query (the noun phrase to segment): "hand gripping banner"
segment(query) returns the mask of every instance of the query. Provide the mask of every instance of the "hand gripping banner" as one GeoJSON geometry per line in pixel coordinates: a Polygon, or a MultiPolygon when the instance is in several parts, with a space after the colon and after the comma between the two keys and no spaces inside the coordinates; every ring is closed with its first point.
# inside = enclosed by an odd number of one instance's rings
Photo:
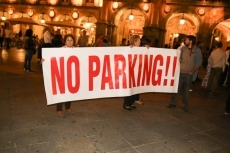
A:
{"type": "Polygon", "coordinates": [[[132,48],[128,47],[87,47],[85,48],[43,48],[42,53],[44,61],[42,65],[43,71],[44,82],[47,100],[48,105],[62,102],[87,99],[111,97],[120,97],[127,96],[139,93],[152,92],[163,92],[172,93],[177,92],[179,76],[180,66],[179,60],[180,50],[157,48],[135,47],[132,48]]]}

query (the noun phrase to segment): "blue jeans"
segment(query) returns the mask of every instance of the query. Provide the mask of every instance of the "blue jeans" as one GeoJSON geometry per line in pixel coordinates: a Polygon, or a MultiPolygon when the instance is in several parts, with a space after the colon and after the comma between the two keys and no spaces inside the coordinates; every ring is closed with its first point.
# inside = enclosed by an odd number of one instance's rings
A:
{"type": "Polygon", "coordinates": [[[207,87],[206,89],[208,90],[212,90],[212,92],[216,92],[218,91],[219,83],[220,78],[222,74],[222,69],[221,67],[217,67],[215,68],[211,68],[210,74],[208,82],[207,87]]]}
{"type": "Polygon", "coordinates": [[[27,70],[31,70],[31,62],[33,54],[33,50],[26,50],[26,53],[24,63],[24,69],[27,70]]]}
{"type": "Polygon", "coordinates": [[[189,92],[192,82],[192,77],[194,76],[187,73],[180,73],[179,80],[178,91],[177,93],[173,93],[171,100],[171,104],[176,105],[179,93],[179,90],[180,92],[182,86],[183,86],[183,90],[182,101],[183,107],[187,107],[188,105],[189,92]]]}

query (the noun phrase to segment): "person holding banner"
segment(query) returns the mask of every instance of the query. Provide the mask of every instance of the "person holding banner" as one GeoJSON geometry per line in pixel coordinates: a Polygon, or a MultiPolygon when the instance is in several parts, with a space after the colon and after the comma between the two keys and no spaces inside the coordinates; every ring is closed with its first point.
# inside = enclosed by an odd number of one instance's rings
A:
{"type": "MultiPolygon", "coordinates": [[[[123,108],[127,110],[131,110],[130,111],[133,109],[136,109],[136,106],[133,105],[135,101],[141,102],[138,104],[144,104],[140,101],[139,96],[139,94],[134,94],[136,95],[133,95],[125,97],[124,98],[123,108]]],[[[133,45],[135,47],[140,47],[141,39],[140,41],[140,36],[138,35],[132,35],[130,38],[129,43],[130,41],[130,46],[132,49],[133,45]]],[[[148,44],[147,47],[149,47],[148,44]]]]}
{"type": "MultiPolygon", "coordinates": [[[[67,34],[66,36],[65,34],[64,40],[64,44],[63,48],[73,48],[75,43],[75,39],[73,35],[71,34],[67,34]]],[[[62,110],[63,104],[64,103],[57,103],[57,109],[56,107],[57,113],[58,115],[62,117],[64,116],[64,114],[62,110]]],[[[66,111],[72,114],[73,112],[70,107],[71,107],[71,102],[65,102],[65,107],[66,111]]],[[[42,59],[41,62],[42,63],[46,60],[42,59]]]]}
{"type": "MultiPolygon", "coordinates": [[[[65,34],[64,40],[64,44],[63,48],[73,48],[75,43],[75,39],[73,35],[69,34],[67,34],[66,36],[65,34]]],[[[63,103],[58,103],[57,106],[57,111],[58,115],[62,117],[63,116],[64,116],[62,109],[63,105],[63,103]]],[[[65,102],[65,110],[66,108],[67,112],[72,113],[73,113],[73,112],[70,107],[71,106],[71,102],[65,102]]]]}
{"type": "Polygon", "coordinates": [[[196,72],[202,63],[202,56],[201,51],[196,45],[196,37],[191,35],[187,36],[184,43],[186,45],[181,48],[180,63],[180,74],[179,79],[178,92],[173,94],[171,99],[171,103],[166,107],[171,108],[177,107],[176,106],[177,101],[178,97],[178,94],[181,89],[181,88],[183,84],[183,88],[182,103],[182,109],[186,112],[188,112],[188,104],[189,92],[190,86],[191,88],[193,74],[196,72]]]}

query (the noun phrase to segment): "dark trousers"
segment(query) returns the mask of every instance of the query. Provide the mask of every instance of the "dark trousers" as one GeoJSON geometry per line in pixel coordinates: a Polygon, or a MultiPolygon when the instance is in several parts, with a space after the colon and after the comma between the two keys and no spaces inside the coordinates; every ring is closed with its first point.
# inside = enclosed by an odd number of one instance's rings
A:
{"type": "Polygon", "coordinates": [[[135,94],[137,95],[133,95],[125,97],[124,98],[124,104],[125,106],[129,106],[133,105],[134,102],[138,100],[139,100],[139,94],[135,94]]]}
{"type": "Polygon", "coordinates": [[[11,38],[6,38],[6,50],[9,50],[10,48],[11,38]]]}
{"type": "Polygon", "coordinates": [[[24,61],[24,69],[27,70],[31,70],[31,62],[33,54],[33,50],[26,50],[26,53],[24,61]]]}
{"type": "Polygon", "coordinates": [[[229,66],[227,65],[226,64],[225,69],[220,78],[220,85],[224,84],[226,79],[227,79],[227,77],[229,66]]]}
{"type": "MultiPolygon", "coordinates": [[[[63,103],[59,103],[57,105],[57,109],[55,110],[59,111],[62,111],[63,103]]],[[[66,102],[64,103],[65,105],[65,109],[70,109],[71,103],[72,102],[66,102]]]]}
{"type": "Polygon", "coordinates": [[[182,102],[184,107],[187,107],[188,106],[189,92],[190,94],[189,90],[191,86],[192,82],[192,77],[194,76],[187,73],[180,73],[179,80],[178,91],[177,93],[173,93],[171,100],[171,103],[174,105],[176,105],[179,93],[183,85],[183,89],[182,102]]]}
{"type": "Polygon", "coordinates": [[[222,68],[218,67],[216,68],[211,68],[210,75],[208,81],[207,88],[205,89],[210,90],[212,90],[212,92],[216,92],[218,91],[219,83],[220,78],[222,74],[222,68]]]}
{"type": "Polygon", "coordinates": [[[45,48],[51,48],[52,46],[52,44],[50,43],[44,43],[42,47],[45,48]]]}
{"type": "Polygon", "coordinates": [[[0,46],[2,50],[3,44],[4,37],[0,37],[0,46]]]}
{"type": "Polygon", "coordinates": [[[230,93],[229,93],[226,103],[226,107],[225,111],[228,112],[230,112],[230,93]]]}
{"type": "Polygon", "coordinates": [[[140,94],[134,94],[136,95],[132,95],[134,96],[134,100],[137,101],[139,101],[140,100],[139,95],[140,94]]]}

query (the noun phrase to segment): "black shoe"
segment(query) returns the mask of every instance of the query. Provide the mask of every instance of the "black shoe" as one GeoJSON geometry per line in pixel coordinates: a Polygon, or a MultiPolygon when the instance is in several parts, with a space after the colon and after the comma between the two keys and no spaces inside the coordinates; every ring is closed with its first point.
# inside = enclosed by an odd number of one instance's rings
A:
{"type": "Polygon", "coordinates": [[[230,115],[230,112],[229,111],[225,111],[224,114],[226,115],[230,115]]]}
{"type": "Polygon", "coordinates": [[[182,107],[182,108],[184,112],[188,112],[188,111],[187,107],[182,107]]]}
{"type": "Polygon", "coordinates": [[[213,91],[209,89],[205,89],[206,92],[211,92],[213,91]]]}
{"type": "Polygon", "coordinates": [[[215,94],[220,94],[220,92],[218,91],[215,91],[211,93],[215,94]]]}
{"type": "Polygon", "coordinates": [[[196,81],[202,81],[202,79],[199,79],[197,76],[196,81]]]}
{"type": "Polygon", "coordinates": [[[173,104],[170,104],[166,107],[171,108],[173,108],[177,106],[173,104]]]}
{"type": "Polygon", "coordinates": [[[129,106],[127,106],[123,105],[123,108],[127,110],[131,110],[130,111],[133,109],[129,106]]]}
{"type": "Polygon", "coordinates": [[[130,106],[132,109],[136,109],[136,106],[132,105],[130,106]]]}

